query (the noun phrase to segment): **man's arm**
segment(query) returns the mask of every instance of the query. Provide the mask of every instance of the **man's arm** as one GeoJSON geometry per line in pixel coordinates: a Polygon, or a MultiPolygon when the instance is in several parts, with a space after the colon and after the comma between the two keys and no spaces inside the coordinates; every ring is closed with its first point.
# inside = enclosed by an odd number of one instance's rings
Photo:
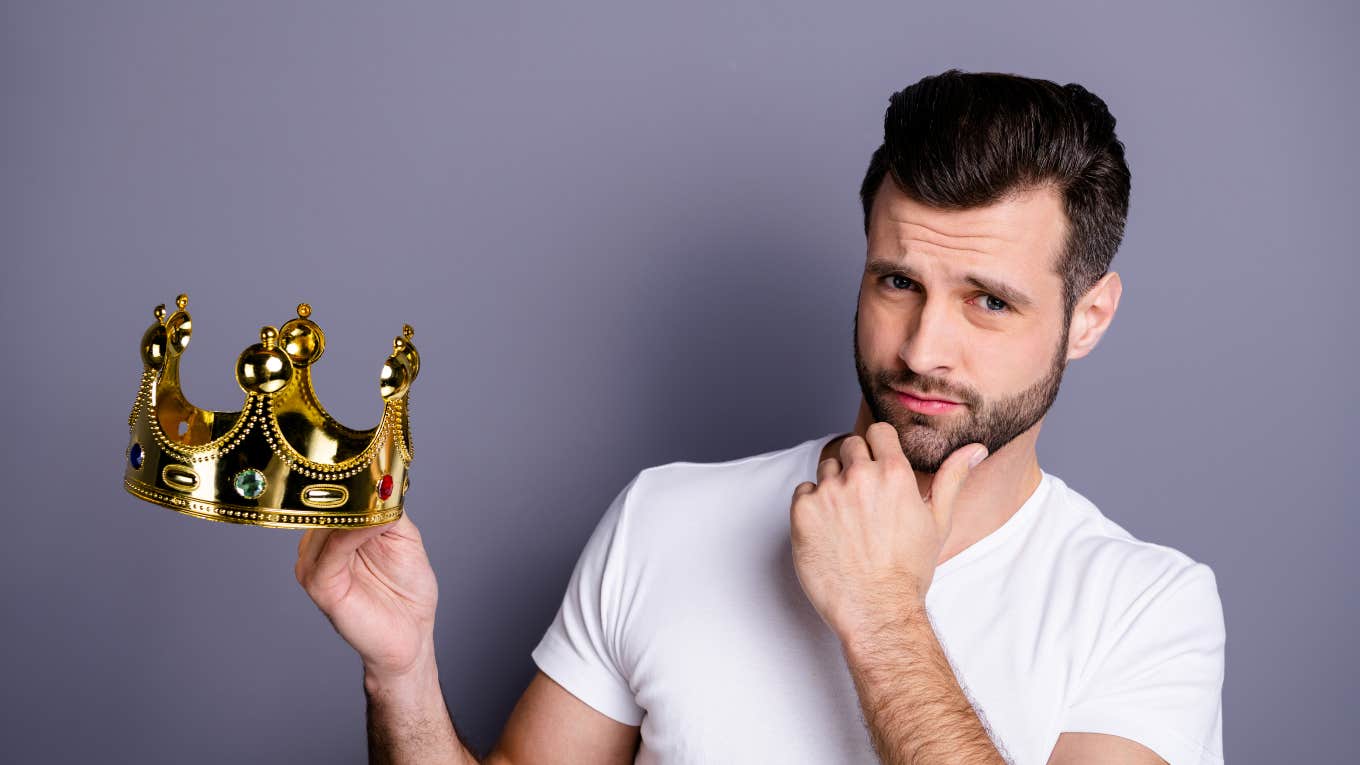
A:
{"type": "Polygon", "coordinates": [[[1130,765],[1168,765],[1165,760],[1143,745],[1130,739],[1115,735],[1079,732],[1063,732],[1059,737],[1056,745],[1048,761],[1048,765],[1085,765],[1089,763],[1126,763],[1130,765]]]}
{"type": "Polygon", "coordinates": [[[448,763],[452,765],[535,765],[539,763],[601,763],[605,765],[632,763],[640,740],[638,727],[625,725],[605,716],[576,698],[543,673],[538,671],[516,705],[495,748],[480,761],[453,725],[439,684],[437,671],[433,665],[408,678],[384,682],[365,675],[365,689],[368,700],[369,762],[378,765],[397,765],[401,763],[448,763]]]}
{"type": "Polygon", "coordinates": [[[605,715],[577,698],[543,672],[538,671],[516,705],[496,746],[484,761],[488,765],[536,765],[540,763],[569,763],[620,765],[634,762],[640,742],[639,726],[626,725],[605,715]]]}
{"type": "Polygon", "coordinates": [[[964,693],[933,630],[925,610],[909,599],[902,609],[890,609],[900,617],[865,630],[863,634],[843,639],[842,645],[874,747],[884,764],[956,763],[960,765],[993,765],[1007,762],[964,693]]]}
{"type": "Polygon", "coordinates": [[[447,763],[459,765],[474,765],[478,762],[454,727],[441,689],[431,644],[428,660],[424,660],[406,676],[384,677],[365,671],[364,685],[367,701],[367,724],[369,759],[370,765],[396,765],[400,763],[447,763]]]}
{"type": "MultiPolygon", "coordinates": [[[[386,764],[403,763],[473,765],[479,760],[462,741],[451,720],[440,685],[434,647],[437,583],[417,528],[408,513],[389,525],[359,529],[311,529],[299,541],[295,577],[342,637],[359,652],[364,670],[370,762],[386,764]]],[[[599,713],[539,672],[518,702],[496,749],[484,761],[496,765],[536,765],[549,762],[628,763],[639,740],[638,727],[625,725],[599,713]]]]}
{"type": "MultiPolygon", "coordinates": [[[[992,739],[984,721],[962,690],[924,610],[904,607],[904,619],[882,625],[860,637],[843,640],[843,648],[874,748],[884,764],[955,763],[962,765],[1010,762],[1003,746],[992,739]]],[[[1166,761],[1142,744],[1119,736],[1094,733],[1063,732],[1059,737],[1047,765],[1088,765],[1092,763],[1118,763],[1130,765],[1166,765],[1166,761]]]]}

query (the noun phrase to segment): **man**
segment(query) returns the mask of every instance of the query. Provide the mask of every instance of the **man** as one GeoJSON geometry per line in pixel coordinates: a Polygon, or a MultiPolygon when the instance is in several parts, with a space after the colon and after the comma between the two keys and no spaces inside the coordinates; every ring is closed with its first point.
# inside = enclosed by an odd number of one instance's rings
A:
{"type": "MultiPolygon", "coordinates": [[[[514,711],[488,763],[759,762],[798,763],[1221,763],[1221,693],[1225,632],[1214,572],[1171,548],[1137,540],[1037,462],[1035,443],[1067,362],[1089,354],[1111,323],[1122,291],[1119,276],[1108,269],[1126,223],[1130,175],[1106,104],[1082,87],[1001,74],[947,71],[894,94],[886,114],[884,144],[874,153],[861,190],[867,247],[852,344],[863,398],[853,433],[825,435],[782,450],[717,464],[673,463],[643,470],[617,495],[584,548],[555,619],[532,654],[540,669],[514,711]]],[[[439,685],[433,637],[437,585],[410,517],[387,528],[306,532],[299,546],[298,580],[364,661],[373,760],[384,762],[477,762],[454,731],[439,685]]]]}

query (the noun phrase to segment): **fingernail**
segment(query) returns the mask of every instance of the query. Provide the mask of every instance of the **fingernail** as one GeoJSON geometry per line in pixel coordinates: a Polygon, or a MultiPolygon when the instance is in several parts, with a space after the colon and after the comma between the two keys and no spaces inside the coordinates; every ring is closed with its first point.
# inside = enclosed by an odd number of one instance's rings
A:
{"type": "Polygon", "coordinates": [[[974,467],[989,455],[986,447],[978,447],[968,461],[970,469],[974,467]]]}

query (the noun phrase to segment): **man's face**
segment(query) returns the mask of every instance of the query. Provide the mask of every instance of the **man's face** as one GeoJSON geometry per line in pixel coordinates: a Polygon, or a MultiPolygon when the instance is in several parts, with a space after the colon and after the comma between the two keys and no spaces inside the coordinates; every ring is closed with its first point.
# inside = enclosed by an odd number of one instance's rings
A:
{"type": "Polygon", "coordinates": [[[972,442],[983,443],[992,455],[1040,421],[1055,399],[1067,360],[1068,328],[1063,316],[1062,281],[1055,269],[1067,224],[1058,191],[1047,187],[986,207],[953,212],[929,207],[909,199],[890,178],[885,179],[872,206],[866,262],[855,319],[854,347],[858,380],[873,418],[895,425],[906,455],[917,472],[934,473],[953,451],[972,442]],[[934,407],[902,396],[900,392],[957,403],[934,407]]]}

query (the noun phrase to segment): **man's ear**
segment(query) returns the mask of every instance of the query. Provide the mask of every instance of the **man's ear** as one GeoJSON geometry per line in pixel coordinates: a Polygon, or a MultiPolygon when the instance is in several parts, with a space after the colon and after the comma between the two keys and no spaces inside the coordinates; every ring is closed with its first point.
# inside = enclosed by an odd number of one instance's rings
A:
{"type": "Polygon", "coordinates": [[[1078,302],[1074,309],[1069,330],[1067,361],[1078,359],[1090,354],[1114,318],[1122,291],[1122,284],[1118,273],[1113,271],[1104,275],[1078,302]]]}

